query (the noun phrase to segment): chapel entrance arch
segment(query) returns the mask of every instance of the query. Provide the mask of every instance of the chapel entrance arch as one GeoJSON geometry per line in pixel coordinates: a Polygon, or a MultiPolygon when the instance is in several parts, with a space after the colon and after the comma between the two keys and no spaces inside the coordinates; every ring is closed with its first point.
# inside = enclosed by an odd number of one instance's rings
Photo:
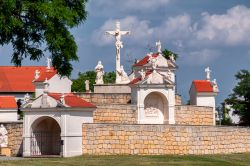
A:
{"type": "Polygon", "coordinates": [[[152,124],[163,124],[164,122],[168,122],[169,117],[168,114],[168,103],[167,99],[162,93],[158,92],[151,92],[145,97],[144,102],[144,109],[145,121],[152,124]]]}
{"type": "Polygon", "coordinates": [[[32,156],[51,155],[60,155],[61,149],[61,129],[59,125],[56,120],[50,117],[44,116],[45,117],[41,117],[34,121],[34,122],[31,127],[31,137],[30,148],[31,154],[32,156]]]}

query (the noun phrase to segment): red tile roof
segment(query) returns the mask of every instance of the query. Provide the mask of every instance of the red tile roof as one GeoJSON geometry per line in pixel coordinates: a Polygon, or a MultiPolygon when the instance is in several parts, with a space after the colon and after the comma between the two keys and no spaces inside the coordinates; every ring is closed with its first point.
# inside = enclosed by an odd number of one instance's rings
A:
{"type": "MultiPolygon", "coordinates": [[[[135,84],[139,82],[140,80],[141,82],[141,76],[138,77],[133,79],[129,84],[135,84]]],[[[145,77],[151,74],[152,72],[153,71],[150,70],[146,71],[145,77]]]]}
{"type": "Polygon", "coordinates": [[[11,108],[16,109],[17,108],[17,104],[14,96],[0,96],[0,109],[5,108],[11,108]]]}
{"type": "MultiPolygon", "coordinates": [[[[148,56],[146,56],[141,60],[132,66],[143,66],[147,64],[150,56],[146,55],[148,56]]],[[[159,54],[158,53],[154,53],[153,55],[152,53],[152,57],[154,57],[154,58],[158,56],[159,54]]]]}
{"type": "Polygon", "coordinates": [[[35,87],[32,82],[34,80],[34,76],[35,70],[39,70],[42,73],[46,71],[46,67],[44,66],[24,66],[20,67],[6,66],[0,66],[0,92],[33,92],[35,91],[35,87]]]}
{"type": "MultiPolygon", "coordinates": [[[[89,102],[88,102],[81,98],[71,93],[66,93],[68,94],[64,94],[64,96],[65,104],[71,107],[90,108],[95,108],[97,107],[93,104],[89,102]]],[[[60,93],[49,93],[48,95],[56,100],[60,100],[60,97],[63,95],[60,93]]]]}
{"type": "Polygon", "coordinates": [[[199,92],[213,92],[213,88],[211,82],[208,80],[194,80],[193,83],[196,91],[199,92]]]}

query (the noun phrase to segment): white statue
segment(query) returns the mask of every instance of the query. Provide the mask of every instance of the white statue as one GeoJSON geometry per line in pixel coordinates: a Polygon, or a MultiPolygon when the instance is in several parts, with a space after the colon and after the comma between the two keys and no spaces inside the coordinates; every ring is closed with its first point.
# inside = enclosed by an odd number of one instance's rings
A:
{"type": "Polygon", "coordinates": [[[103,68],[104,68],[101,62],[102,61],[98,61],[98,63],[96,67],[95,66],[96,76],[95,83],[98,84],[103,84],[104,83],[103,80],[104,71],[103,68]]]}
{"type": "Polygon", "coordinates": [[[123,67],[124,66],[121,66],[119,71],[117,71],[117,72],[119,76],[120,80],[116,80],[119,81],[116,83],[121,84],[126,84],[130,82],[129,78],[123,67]]]}
{"type": "Polygon", "coordinates": [[[39,70],[35,70],[35,74],[34,78],[37,79],[40,77],[40,71],[39,70]]]}
{"type": "Polygon", "coordinates": [[[8,145],[8,136],[7,135],[8,133],[6,129],[3,125],[4,124],[1,124],[0,129],[0,147],[7,147],[8,145]]]}
{"type": "Polygon", "coordinates": [[[161,53],[161,44],[160,39],[157,43],[156,41],[157,52],[160,53],[161,53]]]}
{"type": "Polygon", "coordinates": [[[140,77],[141,75],[141,80],[144,80],[146,75],[145,71],[144,71],[142,68],[140,72],[139,70],[140,77]]]}
{"type": "Polygon", "coordinates": [[[27,92],[24,96],[24,102],[26,103],[30,100],[30,96],[27,92]]]}
{"type": "Polygon", "coordinates": [[[212,82],[213,90],[215,92],[219,92],[219,91],[216,79],[215,78],[212,82]]]}
{"type": "Polygon", "coordinates": [[[51,67],[51,59],[49,58],[47,58],[47,69],[50,69],[51,67]]]}
{"type": "Polygon", "coordinates": [[[85,80],[85,88],[86,92],[90,92],[90,89],[89,82],[90,84],[89,80],[85,80]]]}
{"type": "Polygon", "coordinates": [[[210,80],[211,77],[210,76],[212,71],[211,71],[209,67],[207,67],[206,69],[205,67],[206,79],[209,80],[210,80]]]}
{"type": "Polygon", "coordinates": [[[116,83],[119,83],[119,80],[121,80],[120,75],[119,77],[118,71],[120,71],[120,66],[121,68],[120,61],[120,51],[122,47],[123,49],[123,44],[121,40],[121,36],[124,35],[130,34],[130,31],[121,31],[120,28],[120,22],[117,21],[116,24],[116,29],[113,31],[106,31],[106,35],[107,34],[114,36],[115,36],[116,42],[115,41],[116,53],[116,83]]]}
{"type": "Polygon", "coordinates": [[[171,61],[175,62],[174,54],[171,54],[170,59],[171,61]]]}

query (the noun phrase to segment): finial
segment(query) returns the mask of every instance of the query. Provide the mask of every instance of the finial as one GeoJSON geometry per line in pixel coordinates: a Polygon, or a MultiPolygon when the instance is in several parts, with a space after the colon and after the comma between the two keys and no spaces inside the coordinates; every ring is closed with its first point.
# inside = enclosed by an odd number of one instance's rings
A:
{"type": "Polygon", "coordinates": [[[40,71],[39,70],[35,70],[35,74],[34,78],[37,79],[40,77],[40,71]]]}
{"type": "Polygon", "coordinates": [[[212,78],[210,76],[212,71],[211,71],[209,67],[207,67],[206,69],[205,67],[206,79],[206,80],[210,80],[212,78]]]}
{"type": "Polygon", "coordinates": [[[161,53],[161,44],[160,39],[157,43],[156,41],[157,52],[160,53],[161,53]]]}

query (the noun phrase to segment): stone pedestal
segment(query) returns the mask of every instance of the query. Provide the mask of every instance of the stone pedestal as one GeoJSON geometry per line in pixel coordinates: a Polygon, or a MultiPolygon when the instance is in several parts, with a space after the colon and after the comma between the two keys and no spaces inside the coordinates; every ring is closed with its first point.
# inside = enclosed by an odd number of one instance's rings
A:
{"type": "Polygon", "coordinates": [[[0,153],[1,155],[10,157],[11,155],[11,149],[7,147],[1,147],[0,149],[0,153]]]}
{"type": "Polygon", "coordinates": [[[94,87],[94,93],[131,93],[131,88],[126,84],[95,84],[94,87]]]}

